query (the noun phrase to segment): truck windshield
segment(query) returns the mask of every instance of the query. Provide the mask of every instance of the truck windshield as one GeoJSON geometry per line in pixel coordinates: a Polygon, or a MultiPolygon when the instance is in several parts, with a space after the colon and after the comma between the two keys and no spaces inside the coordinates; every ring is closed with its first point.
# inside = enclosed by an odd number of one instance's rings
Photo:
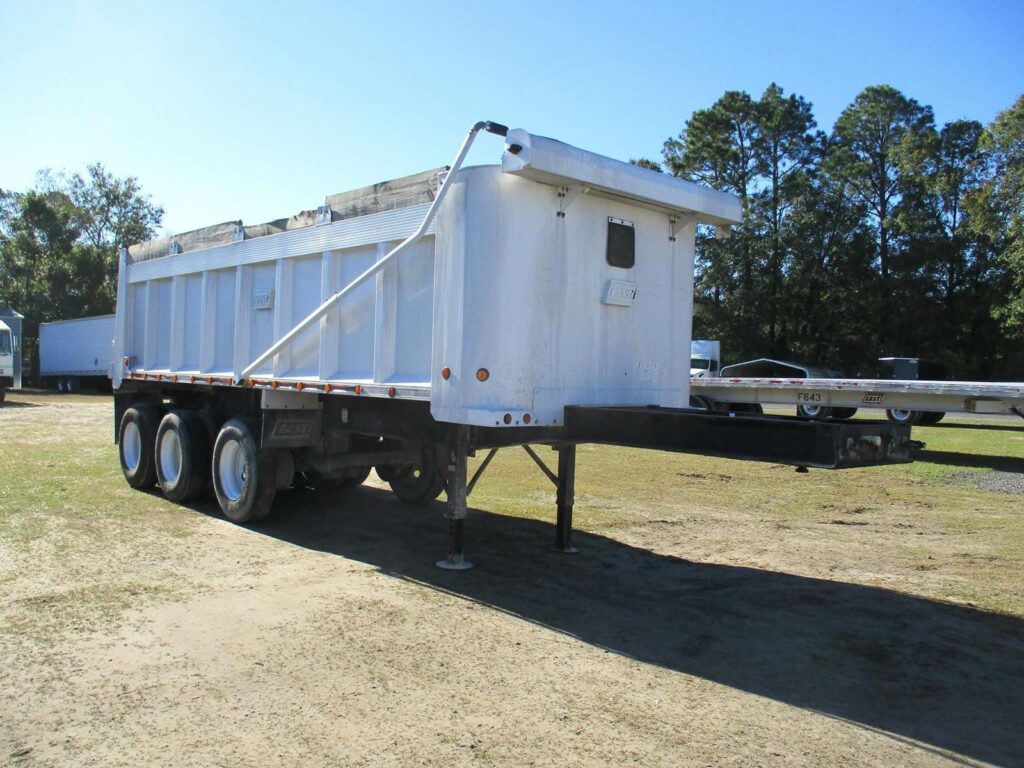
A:
{"type": "Polygon", "coordinates": [[[5,330],[6,331],[0,331],[0,355],[11,355],[11,349],[10,332],[5,330]]]}
{"type": "Polygon", "coordinates": [[[696,358],[691,358],[691,369],[695,369],[710,370],[712,361],[708,359],[696,358]]]}

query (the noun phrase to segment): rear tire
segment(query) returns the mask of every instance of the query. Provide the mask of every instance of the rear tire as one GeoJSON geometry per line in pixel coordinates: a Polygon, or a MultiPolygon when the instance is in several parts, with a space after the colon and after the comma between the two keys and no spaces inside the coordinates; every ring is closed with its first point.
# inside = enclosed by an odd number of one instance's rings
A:
{"type": "Polygon", "coordinates": [[[158,482],[166,498],[173,502],[180,503],[196,499],[206,489],[210,470],[210,450],[205,426],[199,416],[192,411],[171,411],[160,421],[155,440],[155,463],[158,482]]]}
{"type": "Polygon", "coordinates": [[[415,464],[389,468],[387,481],[395,494],[403,502],[413,504],[423,504],[437,499],[444,489],[444,479],[434,465],[425,456],[415,464]]]}
{"type": "Polygon", "coordinates": [[[6,398],[6,389],[4,388],[0,388],[0,402],[4,402],[6,398]]]}
{"type": "Polygon", "coordinates": [[[231,419],[222,426],[217,436],[213,450],[211,463],[214,489],[218,503],[225,517],[235,523],[246,523],[266,517],[271,510],[278,485],[277,456],[273,451],[257,449],[250,426],[243,419],[231,419]]]}
{"type": "Polygon", "coordinates": [[[919,424],[922,412],[920,411],[904,409],[886,409],[886,415],[889,421],[910,426],[919,424]]]}
{"type": "Polygon", "coordinates": [[[154,457],[158,415],[154,408],[141,404],[135,404],[127,409],[123,414],[118,433],[119,456],[123,474],[130,487],[137,489],[147,489],[156,484],[157,478],[154,457]]]}
{"type": "Polygon", "coordinates": [[[931,426],[940,422],[945,416],[945,412],[922,412],[918,423],[923,426],[931,426]]]}
{"type": "Polygon", "coordinates": [[[833,407],[830,418],[840,420],[845,420],[853,418],[856,415],[858,408],[851,408],[833,407]]]}

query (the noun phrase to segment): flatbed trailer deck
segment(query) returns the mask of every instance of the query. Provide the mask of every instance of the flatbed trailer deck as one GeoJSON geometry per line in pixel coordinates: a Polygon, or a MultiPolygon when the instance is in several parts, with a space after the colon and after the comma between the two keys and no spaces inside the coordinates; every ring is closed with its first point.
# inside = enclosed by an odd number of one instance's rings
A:
{"type": "Polygon", "coordinates": [[[696,398],[704,398],[708,403],[806,406],[849,409],[873,408],[891,411],[944,413],[951,412],[1016,415],[1024,418],[1024,383],[1004,383],[871,379],[807,378],[709,378],[691,379],[691,395],[696,398]]]}

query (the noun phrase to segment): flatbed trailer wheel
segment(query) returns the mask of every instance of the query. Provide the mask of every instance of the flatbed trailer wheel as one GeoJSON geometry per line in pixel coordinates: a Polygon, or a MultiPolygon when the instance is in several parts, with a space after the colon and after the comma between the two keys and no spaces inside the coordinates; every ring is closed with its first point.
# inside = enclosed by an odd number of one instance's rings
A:
{"type": "Polygon", "coordinates": [[[0,387],[0,402],[4,402],[6,397],[6,389],[2,387],[0,387]]]}
{"type": "Polygon", "coordinates": [[[424,457],[419,463],[390,468],[387,481],[395,494],[404,503],[419,504],[426,503],[437,499],[444,489],[444,479],[435,467],[424,457]]]}
{"type": "Polygon", "coordinates": [[[826,419],[833,417],[833,409],[827,406],[808,404],[799,404],[797,407],[797,416],[810,419],[826,419]]]}
{"type": "Polygon", "coordinates": [[[159,416],[155,409],[144,404],[134,404],[124,411],[119,428],[119,456],[123,474],[129,485],[136,489],[148,489],[157,483],[157,477],[155,463],[155,441],[159,416]]]}
{"type": "Polygon", "coordinates": [[[166,414],[158,427],[155,443],[155,462],[158,482],[166,498],[177,503],[189,501],[201,495],[206,488],[210,469],[210,451],[206,428],[199,416],[192,411],[180,410],[166,414]]]}
{"type": "Polygon", "coordinates": [[[852,418],[856,415],[858,408],[840,407],[833,407],[831,417],[833,419],[843,420],[852,418]]]}
{"type": "Polygon", "coordinates": [[[275,451],[257,449],[250,425],[241,419],[230,419],[220,429],[213,448],[211,467],[215,494],[219,505],[226,518],[237,523],[246,523],[266,517],[271,509],[278,485],[278,461],[275,451]]]}
{"type": "Polygon", "coordinates": [[[945,417],[945,412],[937,412],[925,411],[921,413],[920,418],[918,423],[923,426],[931,426],[939,423],[945,417]]]}
{"type": "Polygon", "coordinates": [[[920,423],[922,412],[920,411],[905,409],[887,409],[886,412],[887,419],[896,423],[908,425],[916,425],[920,423]]]}

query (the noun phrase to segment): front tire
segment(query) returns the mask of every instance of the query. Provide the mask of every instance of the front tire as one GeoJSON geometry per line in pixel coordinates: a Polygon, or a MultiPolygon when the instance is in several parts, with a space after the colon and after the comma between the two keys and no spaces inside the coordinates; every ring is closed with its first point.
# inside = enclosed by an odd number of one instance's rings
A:
{"type": "Polygon", "coordinates": [[[266,517],[271,510],[278,484],[276,455],[271,451],[258,449],[249,426],[243,419],[231,419],[222,426],[217,436],[213,450],[211,463],[214,489],[218,503],[225,517],[235,523],[246,523],[266,517]]]}
{"type": "Polygon", "coordinates": [[[799,404],[797,407],[797,416],[809,419],[814,419],[818,420],[832,418],[832,409],[826,406],[807,404],[799,404]]]}
{"type": "Polygon", "coordinates": [[[205,426],[198,415],[190,411],[172,411],[162,419],[157,431],[155,442],[155,463],[158,482],[166,498],[178,504],[199,497],[206,488],[210,467],[210,450],[205,426]]]}
{"type": "Polygon", "coordinates": [[[127,482],[134,489],[147,489],[156,484],[157,480],[154,455],[158,413],[153,409],[140,403],[128,408],[123,414],[119,428],[119,454],[122,471],[127,482]]]}
{"type": "Polygon", "coordinates": [[[945,412],[929,412],[922,412],[918,423],[923,426],[932,426],[937,424],[946,416],[945,412]]]}

